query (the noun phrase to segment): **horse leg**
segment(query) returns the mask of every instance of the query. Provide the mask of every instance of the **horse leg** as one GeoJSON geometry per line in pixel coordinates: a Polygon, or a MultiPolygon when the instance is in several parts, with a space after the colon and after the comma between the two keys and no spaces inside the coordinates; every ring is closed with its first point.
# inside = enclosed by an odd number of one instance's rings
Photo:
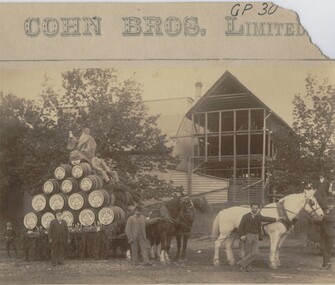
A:
{"type": "Polygon", "coordinates": [[[215,240],[214,252],[214,256],[213,260],[214,266],[218,266],[220,265],[219,258],[219,251],[222,245],[222,242],[225,240],[226,236],[222,234],[220,234],[220,235],[216,241],[215,240]]]}
{"type": "Polygon", "coordinates": [[[182,254],[181,256],[182,260],[187,260],[186,252],[188,240],[189,238],[189,234],[184,234],[183,237],[183,243],[182,254]]]}
{"type": "Polygon", "coordinates": [[[277,247],[277,246],[279,239],[279,234],[277,233],[269,233],[270,239],[270,246],[269,263],[269,267],[272,269],[278,269],[277,264],[276,266],[275,258],[277,247]]]}
{"type": "Polygon", "coordinates": [[[181,245],[181,234],[176,234],[177,247],[176,258],[177,262],[181,257],[180,253],[181,245]]]}
{"type": "Polygon", "coordinates": [[[227,260],[230,266],[231,264],[231,266],[235,265],[235,260],[233,252],[233,248],[234,240],[233,238],[230,238],[226,240],[225,245],[227,257],[227,260]]]}
{"type": "Polygon", "coordinates": [[[169,234],[167,237],[166,249],[165,254],[165,259],[166,261],[170,261],[169,254],[170,247],[173,236],[172,234],[169,234]]]}
{"type": "Polygon", "coordinates": [[[282,265],[281,264],[279,256],[280,251],[281,247],[287,236],[286,234],[282,236],[279,239],[276,252],[275,255],[275,260],[276,264],[278,267],[282,265]]]}
{"type": "Polygon", "coordinates": [[[155,248],[156,246],[154,242],[150,241],[150,259],[153,259],[151,260],[155,259],[155,248]]]}
{"type": "Polygon", "coordinates": [[[161,247],[161,243],[159,242],[157,243],[156,244],[156,256],[155,254],[156,258],[158,258],[160,257],[161,247]]]}
{"type": "Polygon", "coordinates": [[[161,235],[161,246],[160,257],[160,261],[161,263],[165,263],[165,259],[166,245],[167,238],[166,235],[167,235],[166,232],[162,232],[161,235]]]}

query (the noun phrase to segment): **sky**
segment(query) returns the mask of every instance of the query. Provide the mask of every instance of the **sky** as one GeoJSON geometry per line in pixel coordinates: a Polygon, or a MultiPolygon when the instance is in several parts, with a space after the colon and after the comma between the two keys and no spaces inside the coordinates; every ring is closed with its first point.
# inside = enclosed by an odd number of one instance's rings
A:
{"type": "MultiPolygon", "coordinates": [[[[123,68],[119,69],[120,79],[125,79],[133,76],[142,86],[143,91],[142,96],[143,100],[155,100],[171,98],[190,97],[195,97],[195,83],[200,81],[203,85],[202,90],[202,96],[215,82],[227,70],[240,80],[242,84],[252,92],[278,115],[291,125],[293,120],[292,114],[293,108],[292,102],[294,95],[299,93],[304,94],[305,88],[305,79],[308,73],[310,73],[319,78],[320,82],[327,77],[331,84],[335,84],[335,64],[301,64],[297,67],[295,63],[288,63],[278,66],[250,64],[241,67],[234,64],[222,64],[216,67],[160,68],[123,68]]],[[[5,94],[12,93],[17,96],[29,99],[37,99],[42,89],[42,84],[45,73],[51,78],[55,85],[55,90],[61,90],[61,73],[66,70],[56,70],[29,69],[25,70],[0,70],[0,90],[5,94]]]]}

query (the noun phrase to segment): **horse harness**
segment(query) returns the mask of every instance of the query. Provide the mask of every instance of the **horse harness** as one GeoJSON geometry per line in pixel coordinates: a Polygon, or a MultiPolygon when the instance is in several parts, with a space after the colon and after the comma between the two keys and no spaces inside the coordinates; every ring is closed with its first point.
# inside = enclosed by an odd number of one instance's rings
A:
{"type": "Polygon", "coordinates": [[[194,206],[191,200],[190,199],[191,206],[187,207],[187,211],[183,211],[181,208],[176,219],[171,216],[167,207],[163,202],[158,209],[155,210],[159,210],[161,218],[164,220],[176,225],[179,225],[188,230],[192,229],[193,221],[193,217],[191,216],[190,211],[193,211],[194,214],[196,210],[194,206]]]}
{"type": "MultiPolygon", "coordinates": [[[[298,219],[294,218],[291,221],[288,217],[288,215],[287,213],[289,212],[296,215],[299,214],[285,208],[284,204],[284,200],[283,199],[276,203],[276,207],[278,212],[279,217],[284,217],[284,220],[279,222],[282,222],[288,231],[295,223],[296,223],[298,219]]],[[[311,207],[312,211],[312,213],[316,213],[316,210],[318,210],[318,208],[314,209],[313,206],[316,204],[310,199],[306,199],[303,209],[304,207],[304,210],[307,204],[311,207]]],[[[265,226],[269,224],[271,224],[271,222],[263,225],[262,226],[264,232],[265,232],[264,227],[265,226]]]]}

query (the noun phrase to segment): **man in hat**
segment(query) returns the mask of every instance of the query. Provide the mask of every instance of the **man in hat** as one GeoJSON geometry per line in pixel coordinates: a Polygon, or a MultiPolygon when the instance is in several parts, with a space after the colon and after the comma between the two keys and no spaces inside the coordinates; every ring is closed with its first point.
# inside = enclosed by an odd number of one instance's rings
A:
{"type": "Polygon", "coordinates": [[[88,128],[84,128],[82,133],[79,139],[76,149],[83,153],[83,154],[91,160],[95,155],[96,147],[96,143],[94,139],[90,134],[90,129],[88,128]]]}
{"type": "Polygon", "coordinates": [[[6,243],[6,248],[8,257],[10,257],[10,248],[12,247],[16,255],[16,257],[18,256],[15,241],[16,234],[12,226],[11,222],[7,222],[6,225],[6,229],[4,233],[4,235],[6,243]]]}
{"type": "Polygon", "coordinates": [[[330,261],[334,243],[335,241],[335,217],[334,202],[334,198],[330,197],[329,196],[326,200],[327,206],[326,210],[324,212],[324,216],[321,222],[321,235],[320,246],[323,258],[323,262],[321,268],[323,270],[329,269],[331,267],[331,263],[330,261]]]}
{"type": "Polygon", "coordinates": [[[327,207],[327,204],[326,199],[331,195],[330,188],[330,182],[326,179],[325,178],[324,172],[320,171],[322,172],[319,172],[319,178],[318,180],[314,182],[313,188],[316,189],[315,196],[319,204],[323,211],[325,211],[327,207]]]}
{"type": "Polygon", "coordinates": [[[70,161],[72,165],[76,165],[81,161],[79,160],[84,160],[90,163],[92,159],[95,155],[96,147],[96,143],[94,139],[90,134],[90,129],[88,128],[84,128],[82,133],[79,139],[75,138],[72,133],[72,131],[69,132],[69,136],[67,148],[69,150],[71,150],[70,157],[70,161]]]}
{"type": "Polygon", "coordinates": [[[145,218],[142,214],[142,209],[140,206],[136,206],[135,210],[135,214],[128,218],[125,230],[128,240],[131,246],[132,260],[134,265],[138,265],[138,247],[139,247],[143,258],[144,266],[150,266],[151,264],[148,257],[148,244],[146,238],[146,225],[154,224],[160,220],[159,218],[149,219],[145,218]]]}
{"type": "Polygon", "coordinates": [[[51,255],[52,263],[54,266],[63,264],[65,253],[66,243],[69,242],[68,239],[68,228],[67,224],[63,219],[61,210],[56,210],[55,213],[56,217],[57,218],[52,221],[51,221],[48,233],[49,242],[51,245],[51,255]]]}

